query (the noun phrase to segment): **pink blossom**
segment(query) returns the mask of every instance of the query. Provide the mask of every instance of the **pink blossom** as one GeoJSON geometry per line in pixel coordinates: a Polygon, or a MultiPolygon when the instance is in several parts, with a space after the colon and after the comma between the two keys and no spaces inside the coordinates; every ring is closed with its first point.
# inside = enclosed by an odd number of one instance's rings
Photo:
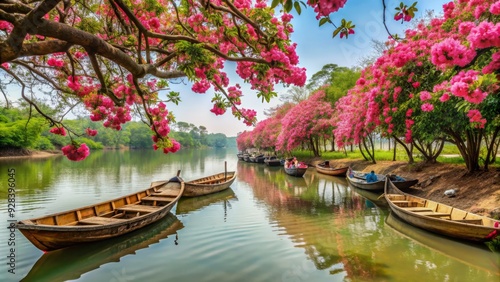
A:
{"type": "Polygon", "coordinates": [[[445,102],[449,100],[450,98],[450,97],[448,93],[443,93],[441,97],[438,99],[442,102],[445,102]]]}
{"type": "Polygon", "coordinates": [[[66,136],[66,132],[64,128],[62,127],[55,127],[51,129],[50,132],[57,135],[66,136]]]}
{"type": "Polygon", "coordinates": [[[423,101],[429,100],[433,98],[432,97],[431,94],[427,91],[422,91],[420,94],[420,100],[423,101]]]}
{"type": "Polygon", "coordinates": [[[86,131],[87,135],[92,136],[96,136],[98,132],[99,131],[89,128],[87,128],[86,131]]]}
{"type": "Polygon", "coordinates": [[[434,106],[432,104],[428,103],[424,103],[421,107],[422,111],[427,112],[429,112],[433,110],[434,108],[434,106]]]}
{"type": "Polygon", "coordinates": [[[57,67],[59,68],[64,66],[64,62],[63,60],[52,57],[51,57],[47,60],[47,64],[50,66],[57,67]]]}
{"type": "Polygon", "coordinates": [[[447,38],[441,42],[434,45],[431,49],[431,62],[438,67],[443,68],[457,65],[462,67],[470,63],[476,55],[475,50],[464,46],[457,40],[452,38],[447,38]]]}
{"type": "Polygon", "coordinates": [[[467,114],[468,118],[469,116],[469,121],[476,124],[476,127],[480,128],[484,128],[485,122],[486,124],[486,119],[483,119],[481,113],[476,109],[471,109],[467,114]]]}
{"type": "Polygon", "coordinates": [[[79,161],[83,160],[89,155],[90,151],[88,147],[85,143],[82,143],[77,149],[76,145],[71,144],[71,145],[64,146],[62,149],[63,154],[70,160],[75,161],[79,161]]]}
{"type": "Polygon", "coordinates": [[[489,10],[490,12],[491,13],[495,15],[500,15],[500,1],[498,1],[496,2],[491,5],[489,10]]]}

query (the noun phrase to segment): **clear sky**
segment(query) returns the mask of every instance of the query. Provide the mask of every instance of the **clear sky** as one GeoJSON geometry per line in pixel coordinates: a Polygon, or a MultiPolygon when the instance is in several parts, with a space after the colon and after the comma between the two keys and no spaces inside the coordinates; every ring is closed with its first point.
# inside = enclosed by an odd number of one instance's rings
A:
{"type": "MultiPolygon", "coordinates": [[[[335,23],[339,23],[341,19],[352,20],[356,27],[355,34],[347,39],[332,38],[334,27],[326,24],[319,27],[312,8],[307,7],[300,16],[293,12],[294,18],[292,22],[294,29],[292,40],[298,44],[297,49],[301,66],[306,68],[308,78],[321,69],[324,65],[332,63],[342,66],[351,67],[358,66],[361,59],[374,53],[372,46],[372,38],[383,42],[389,37],[382,23],[382,0],[348,0],[346,5],[331,17],[335,23]]],[[[191,91],[190,85],[180,84],[171,84],[171,90],[180,91],[182,102],[177,106],[173,104],[167,106],[173,112],[177,120],[191,123],[197,126],[205,126],[209,133],[223,133],[229,137],[245,130],[252,130],[253,128],[247,126],[233,116],[229,109],[223,116],[216,116],[209,111],[212,107],[211,101],[213,92],[209,91],[205,94],[198,94],[191,91]]],[[[242,103],[244,108],[252,108],[256,110],[258,120],[265,119],[264,110],[280,104],[278,97],[269,103],[263,103],[256,96],[256,92],[249,90],[228,65],[227,71],[232,83],[240,83],[244,92],[242,103]]],[[[404,30],[410,27],[409,23],[402,24],[393,20],[395,9],[402,0],[386,0],[386,20],[391,33],[398,33],[402,36],[404,30]]],[[[419,10],[416,16],[418,20],[426,10],[434,10],[435,14],[442,14],[442,5],[451,1],[448,0],[420,0],[417,6],[419,10]]],[[[281,86],[275,86],[279,94],[285,94],[287,89],[281,86]]],[[[414,1],[406,1],[404,3],[411,5],[414,1]]]]}

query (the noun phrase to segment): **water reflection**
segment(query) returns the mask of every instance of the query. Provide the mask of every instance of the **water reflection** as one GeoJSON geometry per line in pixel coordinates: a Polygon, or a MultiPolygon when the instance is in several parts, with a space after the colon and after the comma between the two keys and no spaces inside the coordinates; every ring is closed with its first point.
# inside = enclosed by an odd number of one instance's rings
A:
{"type": "Polygon", "coordinates": [[[493,275],[500,275],[500,254],[496,253],[490,252],[485,245],[475,245],[467,244],[463,242],[450,239],[421,229],[408,224],[400,219],[396,216],[390,213],[386,219],[386,224],[398,232],[398,235],[410,238],[412,243],[415,242],[447,256],[452,260],[459,260],[467,264],[484,270],[493,275]]]}
{"type": "Polygon", "coordinates": [[[179,221],[175,215],[169,213],[166,217],[157,222],[142,229],[120,237],[98,242],[66,248],[46,253],[40,257],[26,277],[20,281],[64,281],[76,279],[83,274],[98,268],[106,263],[115,262],[119,262],[122,257],[135,254],[138,250],[150,247],[171,235],[176,234],[177,241],[177,231],[183,228],[183,224],[179,221]],[[64,261],[64,268],[60,265],[64,261]]]}
{"type": "Polygon", "coordinates": [[[177,205],[176,210],[176,214],[187,214],[206,207],[213,204],[220,203],[224,204],[224,210],[227,211],[227,206],[231,206],[231,201],[237,201],[237,198],[232,188],[229,188],[222,191],[215,193],[197,197],[184,197],[180,199],[177,205]]]}
{"type": "MultiPolygon", "coordinates": [[[[380,197],[380,193],[373,193],[351,187],[344,178],[329,176],[309,171],[305,174],[303,179],[287,177],[279,170],[265,168],[251,167],[244,163],[237,167],[242,180],[249,183],[256,197],[267,204],[271,223],[280,234],[290,239],[296,248],[302,248],[317,270],[328,271],[335,280],[370,281],[395,281],[408,280],[408,273],[418,273],[418,281],[495,281],[498,277],[498,256],[485,249],[478,250],[478,256],[482,256],[483,264],[490,264],[488,271],[475,267],[465,267],[462,261],[454,257],[461,254],[448,254],[446,250],[442,254],[426,246],[422,246],[405,237],[395,236],[393,228],[386,228],[385,220],[389,214],[385,200],[380,197]]],[[[447,248],[456,248],[456,245],[438,241],[431,237],[432,245],[437,244],[447,245],[447,248]]],[[[402,232],[411,232],[410,228],[403,227],[402,232]]]]}

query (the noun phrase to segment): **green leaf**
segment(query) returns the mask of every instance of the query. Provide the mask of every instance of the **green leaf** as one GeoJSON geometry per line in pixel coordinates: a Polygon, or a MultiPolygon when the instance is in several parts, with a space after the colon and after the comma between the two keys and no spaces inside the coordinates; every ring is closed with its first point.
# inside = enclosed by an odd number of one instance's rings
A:
{"type": "Polygon", "coordinates": [[[287,0],[285,3],[284,8],[287,13],[288,13],[292,10],[293,6],[292,0],[287,0]]]}
{"type": "Polygon", "coordinates": [[[323,17],[325,18],[321,18],[319,22],[319,26],[321,26],[330,21],[328,17],[323,17]]]}
{"type": "Polygon", "coordinates": [[[271,5],[271,9],[272,7],[273,9],[277,7],[281,2],[280,0],[273,0],[271,5]]]}
{"type": "Polygon", "coordinates": [[[301,14],[301,10],[300,3],[298,2],[294,2],[294,5],[295,9],[299,15],[301,14]]]}
{"type": "Polygon", "coordinates": [[[338,27],[333,33],[333,36],[331,37],[334,37],[338,35],[338,34],[342,29],[342,27],[338,27]]]}

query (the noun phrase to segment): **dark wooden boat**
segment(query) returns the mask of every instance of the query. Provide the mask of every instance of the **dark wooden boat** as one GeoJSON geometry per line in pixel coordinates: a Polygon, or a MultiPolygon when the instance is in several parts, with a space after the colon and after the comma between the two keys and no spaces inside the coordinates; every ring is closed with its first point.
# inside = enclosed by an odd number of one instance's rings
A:
{"type": "Polygon", "coordinates": [[[380,179],[379,175],[377,175],[378,179],[378,181],[374,182],[367,182],[365,178],[366,173],[354,171],[350,168],[349,167],[347,172],[346,177],[349,183],[353,186],[360,189],[372,191],[383,191],[384,189],[385,180],[385,176],[383,176],[383,179],[380,179]]]}
{"type": "Polygon", "coordinates": [[[115,199],[93,205],[31,219],[19,221],[16,226],[27,239],[38,248],[44,251],[49,251],[83,243],[98,241],[119,236],[144,227],[166,216],[184,192],[185,184],[181,177],[177,176],[167,181],[152,183],[150,187],[144,190],[115,199]]]}
{"type": "Polygon", "coordinates": [[[265,163],[265,158],[267,158],[263,155],[259,155],[255,157],[254,162],[259,163],[265,163]]]}
{"type": "Polygon", "coordinates": [[[286,174],[297,177],[303,177],[303,176],[306,172],[308,167],[288,167],[284,166],[284,171],[285,169],[286,174]]]}
{"type": "Polygon", "coordinates": [[[333,176],[345,176],[349,168],[348,166],[344,167],[330,167],[330,165],[329,161],[326,161],[322,163],[316,165],[316,170],[320,173],[333,176]]]}
{"type": "Polygon", "coordinates": [[[396,187],[389,178],[386,178],[384,192],[384,196],[391,210],[397,217],[410,224],[423,229],[439,234],[458,239],[479,242],[485,242],[493,239],[500,234],[500,221],[484,216],[479,215],[434,201],[411,195],[403,192],[396,187]]]}
{"type": "MultiPolygon", "coordinates": [[[[368,183],[365,179],[367,173],[363,172],[355,171],[349,168],[346,176],[349,182],[355,187],[366,190],[375,191],[383,191],[384,189],[386,176],[381,174],[376,174],[378,181],[368,183]]],[[[392,174],[388,175],[392,181],[398,188],[403,190],[403,191],[407,192],[410,187],[418,183],[418,179],[411,179],[392,174]]]]}
{"type": "Polygon", "coordinates": [[[86,273],[99,268],[108,263],[113,262],[119,262],[123,257],[134,254],[141,249],[149,248],[163,240],[173,235],[177,235],[177,231],[184,227],[182,223],[176,216],[169,212],[164,218],[139,230],[134,231],[119,237],[81,245],[77,245],[49,252],[43,254],[33,266],[29,272],[21,281],[63,281],[76,280],[86,273]]]}
{"type": "Polygon", "coordinates": [[[275,156],[273,156],[265,158],[264,163],[269,166],[281,166],[282,164],[281,160],[279,159],[275,156]]]}
{"type": "Polygon", "coordinates": [[[212,175],[194,180],[185,182],[185,189],[183,197],[195,197],[209,194],[219,192],[228,188],[234,181],[236,177],[236,171],[231,171],[229,172],[223,172],[212,175]]]}

